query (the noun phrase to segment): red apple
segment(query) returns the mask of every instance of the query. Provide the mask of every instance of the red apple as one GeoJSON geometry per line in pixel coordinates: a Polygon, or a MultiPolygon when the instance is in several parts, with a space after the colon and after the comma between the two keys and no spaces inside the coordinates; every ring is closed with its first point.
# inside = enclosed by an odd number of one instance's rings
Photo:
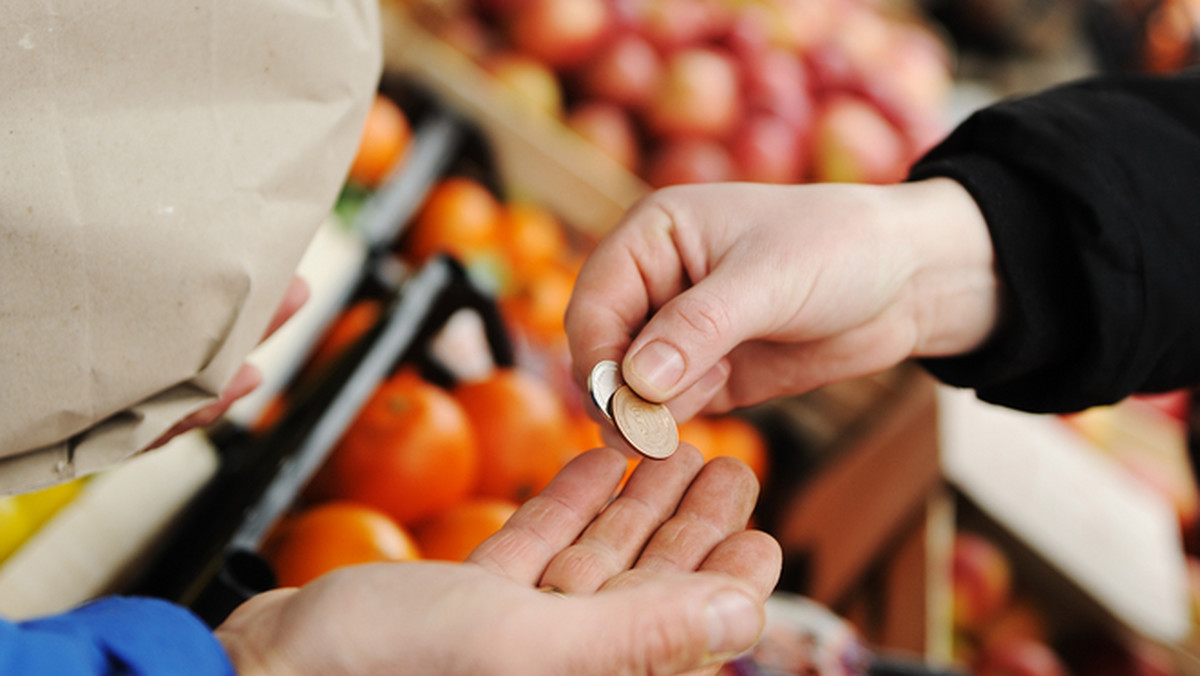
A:
{"type": "Polygon", "coordinates": [[[807,67],[811,75],[814,90],[819,94],[832,93],[858,92],[862,89],[860,75],[854,62],[841,44],[831,41],[825,41],[804,53],[807,67]]]}
{"type": "Polygon", "coordinates": [[[802,136],[794,127],[778,117],[767,113],[757,113],[751,115],[736,131],[730,143],[730,151],[734,162],[736,179],[754,182],[788,184],[801,182],[805,176],[808,162],[807,149],[802,136]]]}
{"type": "Polygon", "coordinates": [[[605,0],[524,0],[511,9],[508,16],[509,36],[517,48],[545,62],[555,69],[570,69],[590,59],[603,43],[613,26],[614,18],[605,0]]]}
{"type": "Polygon", "coordinates": [[[666,53],[682,48],[694,46],[723,34],[732,23],[733,13],[721,0],[647,0],[643,6],[639,22],[640,30],[657,48],[666,53]]]}
{"type": "Polygon", "coordinates": [[[610,7],[612,12],[616,29],[620,31],[635,30],[639,24],[642,15],[646,10],[646,6],[651,0],[609,0],[610,7]]]}
{"type": "Polygon", "coordinates": [[[637,34],[629,33],[618,37],[603,47],[581,73],[582,87],[588,95],[637,109],[648,103],[659,86],[663,70],[662,58],[646,40],[637,34]]]}
{"type": "Polygon", "coordinates": [[[697,137],[717,139],[727,136],[737,123],[741,112],[741,93],[737,65],[727,52],[704,48],[689,48],[675,52],[667,60],[662,83],[646,110],[646,122],[654,133],[670,138],[697,137]]]}
{"type": "Polygon", "coordinates": [[[772,45],[799,53],[807,53],[817,45],[825,41],[833,31],[837,30],[837,18],[841,3],[827,1],[815,2],[811,0],[777,0],[763,5],[774,15],[767,23],[771,30],[770,39],[772,45]]]}
{"type": "Polygon", "coordinates": [[[978,656],[972,672],[973,676],[1068,676],[1068,671],[1059,656],[1047,645],[1043,642],[1025,639],[1017,639],[984,647],[978,656]]]}
{"type": "Polygon", "coordinates": [[[964,531],[956,534],[953,545],[952,556],[951,583],[953,598],[953,618],[956,626],[969,631],[979,631],[1010,602],[1013,584],[1011,566],[1007,557],[991,540],[980,535],[964,531]]]}
{"type": "Polygon", "coordinates": [[[555,72],[539,60],[521,53],[509,51],[491,54],[484,60],[483,65],[496,79],[511,89],[520,100],[538,110],[557,117],[562,115],[563,98],[561,86],[555,72]]]}
{"type": "Polygon", "coordinates": [[[492,50],[488,31],[480,20],[475,15],[464,13],[448,18],[437,30],[437,34],[442,40],[465,54],[473,60],[480,63],[492,50]]]}
{"type": "Polygon", "coordinates": [[[803,136],[808,136],[813,122],[814,107],[807,70],[802,60],[795,54],[782,50],[772,49],[744,59],[743,85],[747,110],[772,114],[790,124],[803,136]]]}
{"type": "Polygon", "coordinates": [[[571,111],[567,119],[568,126],[600,149],[619,163],[632,171],[636,172],[639,164],[639,145],[632,118],[625,109],[615,104],[601,101],[593,101],[580,104],[571,111]]]}
{"type": "MultiPolygon", "coordinates": [[[[721,42],[725,46],[740,59],[745,60],[754,58],[772,48],[771,41],[771,23],[777,16],[767,5],[757,4],[746,4],[737,9],[721,42]]],[[[793,51],[788,48],[783,51],[793,51]]]]}
{"type": "Polygon", "coordinates": [[[862,94],[865,88],[864,81],[866,74],[878,72],[882,77],[889,77],[888,49],[891,37],[891,24],[873,8],[855,3],[837,14],[835,26],[823,39],[804,52],[813,75],[814,87],[819,91],[836,91],[862,94]]]}
{"type": "Polygon", "coordinates": [[[813,131],[814,155],[813,163],[815,180],[826,182],[856,182],[882,184],[900,181],[905,175],[910,157],[909,149],[898,130],[882,116],[876,108],[860,98],[844,95],[834,95],[825,100],[819,110],[813,131]]]}
{"type": "Polygon", "coordinates": [[[952,81],[948,57],[939,40],[926,30],[908,26],[894,28],[888,44],[886,67],[864,68],[860,74],[865,95],[900,129],[913,128],[917,131],[932,125],[947,126],[948,104],[952,81]]]}
{"type": "Polygon", "coordinates": [[[654,187],[659,188],[670,185],[727,181],[734,176],[734,168],[728,152],[716,142],[698,139],[687,139],[664,143],[649,160],[645,179],[654,187]]]}

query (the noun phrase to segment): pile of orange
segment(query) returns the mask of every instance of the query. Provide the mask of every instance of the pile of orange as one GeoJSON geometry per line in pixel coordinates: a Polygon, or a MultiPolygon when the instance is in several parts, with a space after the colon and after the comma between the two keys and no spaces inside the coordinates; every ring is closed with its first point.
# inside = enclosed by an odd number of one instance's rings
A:
{"type": "Polygon", "coordinates": [[[501,526],[523,501],[540,491],[568,461],[582,450],[571,415],[553,387],[531,373],[517,368],[497,368],[488,378],[446,389],[422,379],[415,371],[404,367],[378,387],[333,450],[305,492],[303,506],[279,525],[263,552],[275,569],[281,585],[297,585],[340,566],[373,561],[393,561],[420,558],[460,561],[501,526]]]}

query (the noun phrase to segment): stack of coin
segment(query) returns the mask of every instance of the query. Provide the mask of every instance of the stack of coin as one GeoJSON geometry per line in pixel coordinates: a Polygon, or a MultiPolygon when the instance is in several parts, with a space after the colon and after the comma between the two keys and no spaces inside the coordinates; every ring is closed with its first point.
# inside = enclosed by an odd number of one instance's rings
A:
{"type": "Polygon", "coordinates": [[[678,429],[675,420],[665,405],[647,401],[639,396],[623,382],[618,363],[607,359],[596,364],[589,376],[589,394],[598,408],[613,424],[624,440],[633,448],[647,457],[655,459],[664,459],[674,454],[679,442],[678,429]]]}

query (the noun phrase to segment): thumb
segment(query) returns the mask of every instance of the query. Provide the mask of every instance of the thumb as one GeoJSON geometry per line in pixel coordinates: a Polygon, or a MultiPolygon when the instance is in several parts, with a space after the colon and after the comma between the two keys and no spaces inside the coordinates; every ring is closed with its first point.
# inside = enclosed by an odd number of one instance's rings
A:
{"type": "Polygon", "coordinates": [[[763,606],[757,595],[727,576],[708,573],[693,574],[669,578],[657,577],[652,581],[617,589],[606,589],[592,596],[563,599],[574,606],[568,626],[575,628],[570,641],[577,645],[559,645],[565,652],[563,658],[588,666],[585,673],[675,674],[721,663],[750,648],[758,638],[765,622],[763,606]]]}
{"type": "Polygon", "coordinates": [[[713,372],[716,387],[723,383],[725,373],[715,374],[714,367],[741,342],[757,335],[762,318],[768,316],[770,308],[763,308],[763,294],[752,289],[747,275],[732,275],[717,269],[694,286],[668,301],[653,315],[631,344],[624,359],[622,375],[628,385],[646,399],[661,402],[675,398],[713,372]]]}

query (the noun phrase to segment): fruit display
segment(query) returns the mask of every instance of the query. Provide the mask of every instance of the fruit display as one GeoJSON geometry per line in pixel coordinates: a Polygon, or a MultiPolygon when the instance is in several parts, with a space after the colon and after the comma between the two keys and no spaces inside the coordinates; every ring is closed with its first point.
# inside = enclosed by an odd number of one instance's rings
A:
{"type": "MultiPolygon", "coordinates": [[[[585,414],[581,391],[571,378],[563,317],[576,274],[592,241],[576,233],[553,212],[527,198],[505,198],[483,179],[480,167],[467,164],[433,179],[397,238],[380,254],[405,275],[417,274],[449,256],[488,300],[514,349],[511,360],[494,354],[479,314],[455,310],[429,339],[428,354],[406,353],[374,387],[286,511],[266,535],[259,551],[282,585],[301,584],[324,572],[355,563],[425,559],[460,561],[503,524],[522,503],[542,490],[562,467],[579,453],[603,443],[599,426],[585,414]]],[[[345,358],[356,346],[380,339],[376,329],[393,311],[386,295],[367,293],[368,284],[331,320],[307,358],[299,379],[307,388],[322,387],[331,374],[347,367],[345,358]]],[[[763,480],[769,472],[766,440],[754,425],[734,415],[687,420],[685,438],[711,457],[721,454],[739,457],[763,480]]],[[[404,157],[395,140],[412,135],[394,122],[396,107],[378,104],[368,121],[359,158],[404,157]]],[[[351,176],[344,197],[387,189],[400,165],[351,176]]]]}
{"type": "Polygon", "coordinates": [[[1187,451],[1187,418],[1192,406],[1190,393],[1184,390],[1151,395],[1135,395],[1114,405],[1096,407],[1077,413],[1061,416],[1064,422],[1088,441],[1095,450],[1111,458],[1130,477],[1162,498],[1175,512],[1185,544],[1192,553],[1197,553],[1196,530],[1200,522],[1200,493],[1187,451]]]}
{"type": "Polygon", "coordinates": [[[942,38],[914,12],[897,12],[898,4],[860,0],[494,0],[406,0],[412,16],[432,32],[471,57],[533,108],[558,119],[654,186],[720,180],[790,183],[817,181],[891,182],[903,178],[909,163],[946,133],[953,57],[942,38]]]}
{"type": "Polygon", "coordinates": [[[1077,618],[1065,619],[1063,610],[1022,577],[1014,562],[1014,557],[994,538],[969,529],[960,529],[953,539],[951,579],[955,660],[978,676],[1098,676],[1110,674],[1153,674],[1167,676],[1178,673],[1170,655],[1164,648],[1140,637],[1118,634],[1098,623],[1080,622],[1077,618]]]}

